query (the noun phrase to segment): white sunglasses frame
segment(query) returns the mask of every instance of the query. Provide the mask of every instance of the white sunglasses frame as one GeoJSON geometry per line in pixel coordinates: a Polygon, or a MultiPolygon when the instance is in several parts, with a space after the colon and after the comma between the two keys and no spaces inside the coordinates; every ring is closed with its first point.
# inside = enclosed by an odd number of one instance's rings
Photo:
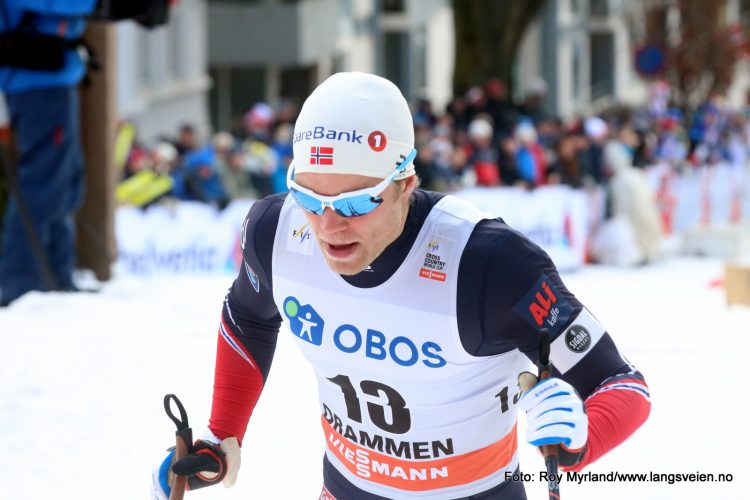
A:
{"type": "Polygon", "coordinates": [[[369,188],[343,193],[333,196],[325,196],[317,193],[296,183],[293,179],[294,175],[294,161],[290,165],[287,174],[287,186],[290,190],[293,189],[316,199],[321,202],[323,210],[328,207],[334,210],[333,202],[340,200],[361,195],[368,195],[374,198],[379,198],[379,196],[397,176],[404,171],[414,159],[417,153],[417,149],[412,149],[408,156],[398,165],[392,174],[376,185],[369,188]]]}

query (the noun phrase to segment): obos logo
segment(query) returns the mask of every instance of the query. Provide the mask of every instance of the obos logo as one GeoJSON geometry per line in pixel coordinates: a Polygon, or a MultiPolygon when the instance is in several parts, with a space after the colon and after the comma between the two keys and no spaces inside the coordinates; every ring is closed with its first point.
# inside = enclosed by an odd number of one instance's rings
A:
{"type": "MultiPolygon", "coordinates": [[[[398,365],[407,367],[412,366],[420,362],[430,368],[437,368],[447,365],[446,360],[438,354],[442,351],[441,346],[434,342],[428,341],[419,346],[410,339],[403,336],[389,338],[382,332],[368,328],[363,332],[353,324],[344,324],[337,327],[333,333],[332,339],[335,347],[340,351],[347,354],[355,354],[363,350],[365,357],[376,360],[385,360],[389,358],[398,365]]],[[[284,312],[290,322],[290,327],[294,335],[302,340],[319,347],[323,343],[324,321],[311,305],[301,305],[298,299],[290,296],[285,299],[283,306],[284,312]]]]}

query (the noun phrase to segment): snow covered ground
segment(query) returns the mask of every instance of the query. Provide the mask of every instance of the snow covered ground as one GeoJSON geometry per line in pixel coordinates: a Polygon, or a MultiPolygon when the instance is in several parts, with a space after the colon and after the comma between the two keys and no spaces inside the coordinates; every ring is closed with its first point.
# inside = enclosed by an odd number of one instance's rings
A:
{"type": "MultiPolygon", "coordinates": [[[[119,276],[96,294],[29,294],[0,313],[0,498],[9,500],[72,499],[134,500],[148,497],[149,475],[173,441],[174,426],[165,414],[161,404],[164,393],[176,393],[186,406],[195,434],[201,435],[209,413],[217,326],[221,301],[233,277],[227,275],[165,276],[148,279],[119,276]]],[[[593,472],[718,473],[733,474],[733,482],[667,483],[629,482],[576,484],[563,479],[561,491],[565,499],[750,499],[745,483],[750,477],[745,453],[748,443],[748,397],[745,342],[750,341],[750,308],[726,308],[723,290],[709,285],[724,273],[719,260],[678,258],[646,268],[632,270],[592,267],[563,276],[568,286],[610,330],[624,354],[644,373],[651,388],[653,406],[650,420],[628,441],[588,469],[593,472]]],[[[246,436],[239,481],[232,490],[216,487],[189,493],[192,499],[315,499],[320,490],[323,443],[312,373],[286,334],[281,336],[273,369],[246,436]]],[[[520,440],[521,469],[536,476],[544,465],[535,448],[520,440]]],[[[530,500],[546,498],[544,482],[526,483],[530,500]]]]}

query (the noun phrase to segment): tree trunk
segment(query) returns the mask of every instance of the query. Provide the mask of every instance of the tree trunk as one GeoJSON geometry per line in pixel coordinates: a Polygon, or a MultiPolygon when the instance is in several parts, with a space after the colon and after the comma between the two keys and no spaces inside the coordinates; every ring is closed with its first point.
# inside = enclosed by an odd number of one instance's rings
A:
{"type": "Polygon", "coordinates": [[[78,267],[93,270],[98,280],[105,281],[111,279],[111,265],[116,259],[116,246],[114,232],[114,216],[115,206],[114,189],[117,181],[114,160],[114,142],[117,119],[116,88],[115,26],[109,23],[91,22],[84,37],[101,64],[101,70],[91,71],[81,87],[81,117],[82,139],[85,160],[86,196],[82,207],[76,217],[78,267]]]}
{"type": "Polygon", "coordinates": [[[545,0],[453,0],[455,36],[456,42],[455,64],[453,81],[454,91],[462,93],[474,85],[483,85],[488,78],[499,78],[505,82],[508,88],[512,92],[512,74],[516,53],[527,27],[544,6],[545,0]]]}
{"type": "Polygon", "coordinates": [[[724,93],[732,83],[737,57],[737,48],[732,41],[731,34],[725,20],[726,0],[716,0],[709,2],[698,0],[678,0],[675,4],[653,0],[645,4],[647,24],[645,41],[664,48],[667,58],[667,64],[665,76],[671,85],[673,104],[689,111],[694,109],[704,102],[713,92],[724,93]],[[667,14],[670,9],[675,9],[680,20],[673,33],[667,33],[667,14]]]}

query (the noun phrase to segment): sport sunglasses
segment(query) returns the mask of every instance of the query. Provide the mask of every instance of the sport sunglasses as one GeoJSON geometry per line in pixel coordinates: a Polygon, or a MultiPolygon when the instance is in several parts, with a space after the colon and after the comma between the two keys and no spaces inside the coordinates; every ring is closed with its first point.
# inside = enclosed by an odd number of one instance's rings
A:
{"type": "Polygon", "coordinates": [[[318,215],[322,215],[326,207],[330,207],[338,214],[344,217],[356,217],[366,215],[382,204],[383,200],[380,195],[396,177],[406,169],[416,156],[417,150],[413,149],[403,161],[397,165],[393,173],[378,184],[372,187],[350,192],[342,193],[335,196],[323,196],[294,182],[294,164],[292,163],[287,174],[287,185],[294,199],[300,207],[309,212],[318,215]]]}

